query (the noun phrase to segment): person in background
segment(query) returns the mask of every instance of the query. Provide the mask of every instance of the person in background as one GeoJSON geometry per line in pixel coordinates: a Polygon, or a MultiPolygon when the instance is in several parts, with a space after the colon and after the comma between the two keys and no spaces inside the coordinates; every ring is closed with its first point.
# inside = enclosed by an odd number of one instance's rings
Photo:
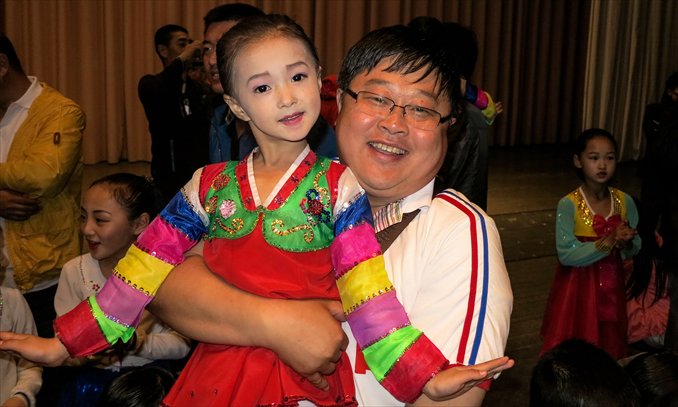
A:
{"type": "Polygon", "coordinates": [[[606,351],[586,341],[579,339],[567,339],[550,349],[540,357],[532,372],[530,383],[530,407],[557,407],[608,406],[641,407],[640,399],[640,393],[627,373],[606,351]]]}
{"type": "Polygon", "coordinates": [[[82,177],[81,149],[83,132],[85,128],[85,115],[77,104],[35,77],[26,75],[12,43],[4,34],[0,33],[0,227],[5,241],[0,252],[9,262],[0,266],[0,285],[17,288],[23,293],[30,307],[40,335],[53,336],[52,322],[56,316],[53,303],[61,268],[70,259],[81,254],[81,237],[77,225],[82,177]]]}
{"type": "Polygon", "coordinates": [[[446,47],[451,55],[457,55],[459,60],[459,69],[461,77],[461,91],[464,96],[465,115],[454,133],[450,134],[450,140],[445,160],[437,176],[437,191],[447,188],[451,188],[463,193],[466,197],[484,210],[487,210],[488,172],[488,133],[497,115],[503,112],[502,102],[495,103],[489,93],[471,82],[478,55],[478,47],[475,33],[469,28],[455,22],[442,22],[432,17],[418,17],[409,22],[410,26],[424,31],[443,39],[442,46],[446,47]]]}
{"type": "MultiPolygon", "coordinates": [[[[42,367],[32,363],[16,355],[0,352],[0,407],[34,407],[36,403],[36,396],[42,385],[42,367]]],[[[37,332],[30,309],[24,298],[17,289],[0,286],[0,331],[7,330],[35,335],[37,332]]]]}
{"type": "Polygon", "coordinates": [[[617,360],[627,355],[627,319],[624,270],[622,266],[622,260],[633,256],[640,250],[641,241],[636,230],[638,215],[634,201],[628,194],[610,186],[615,173],[617,162],[617,144],[613,136],[605,130],[593,128],[582,132],[575,141],[573,161],[578,177],[583,181],[582,185],[561,199],[557,207],[555,240],[559,263],[551,288],[542,324],[543,352],[547,351],[565,339],[578,338],[587,340],[603,349],[617,360]]]}
{"type": "MultiPolygon", "coordinates": [[[[136,238],[155,217],[161,208],[158,193],[150,182],[141,176],[125,173],[116,173],[94,181],[84,194],[81,211],[81,227],[90,252],[77,257],[64,264],[55,298],[55,308],[58,316],[68,312],[88,297],[96,295],[114,271],[114,267],[124,255],[136,238]]],[[[74,376],[61,392],[59,404],[64,406],[93,405],[108,383],[130,368],[153,363],[175,361],[185,358],[191,348],[189,340],[163,324],[147,311],[143,316],[134,336],[124,349],[119,347],[91,357],[69,359],[64,365],[74,367],[74,376]]]]}
{"type": "Polygon", "coordinates": [[[677,173],[678,169],[678,72],[674,72],[667,80],[661,102],[647,106],[643,124],[647,143],[646,155],[641,168],[641,198],[643,212],[641,214],[645,227],[642,233],[652,235],[656,232],[661,238],[661,248],[653,238],[642,251],[637,267],[634,263],[634,274],[645,278],[637,281],[648,281],[654,263],[657,282],[663,282],[668,277],[668,293],[670,300],[664,346],[678,352],[678,177],[668,175],[677,173]]]}
{"type": "Polygon", "coordinates": [[[180,25],[168,24],[157,29],[154,38],[155,50],[163,65],[163,69],[160,73],[146,75],[141,78],[138,85],[138,94],[147,118],[151,140],[151,175],[165,202],[169,201],[190,178],[195,170],[207,162],[209,145],[209,126],[208,89],[201,80],[195,80],[191,73],[202,71],[202,61],[200,57],[201,43],[190,38],[186,29],[180,25]]]}

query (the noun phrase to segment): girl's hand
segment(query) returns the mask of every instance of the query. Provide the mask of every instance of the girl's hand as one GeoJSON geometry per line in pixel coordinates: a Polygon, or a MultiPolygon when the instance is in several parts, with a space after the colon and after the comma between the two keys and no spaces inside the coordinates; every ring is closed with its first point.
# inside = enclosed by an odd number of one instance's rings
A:
{"type": "Polygon", "coordinates": [[[615,247],[620,250],[626,248],[628,244],[637,234],[637,230],[629,227],[628,224],[625,223],[620,225],[616,228],[614,233],[615,239],[615,247]]]}
{"type": "Polygon", "coordinates": [[[11,351],[32,362],[50,367],[62,365],[69,355],[64,345],[56,338],[42,338],[37,336],[25,334],[20,334],[9,332],[0,332],[0,351],[11,351]]]}
{"type": "Polygon", "coordinates": [[[433,401],[441,401],[451,399],[460,396],[478,384],[492,377],[496,374],[513,366],[515,362],[507,356],[502,357],[472,366],[455,366],[442,371],[433,377],[424,387],[423,392],[427,397],[433,401]]]}

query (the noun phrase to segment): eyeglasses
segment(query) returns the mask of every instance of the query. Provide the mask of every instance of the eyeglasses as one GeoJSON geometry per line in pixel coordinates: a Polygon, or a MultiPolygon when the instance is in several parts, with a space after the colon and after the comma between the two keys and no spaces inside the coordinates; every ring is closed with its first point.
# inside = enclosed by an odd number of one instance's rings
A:
{"type": "Polygon", "coordinates": [[[398,105],[392,100],[386,97],[370,92],[364,91],[355,92],[348,88],[344,91],[356,100],[357,108],[364,113],[375,117],[386,118],[392,113],[395,107],[399,107],[403,109],[403,116],[409,125],[421,130],[433,130],[440,124],[448,121],[452,117],[452,113],[444,117],[438,112],[434,110],[416,105],[408,105],[402,106],[398,105]]]}

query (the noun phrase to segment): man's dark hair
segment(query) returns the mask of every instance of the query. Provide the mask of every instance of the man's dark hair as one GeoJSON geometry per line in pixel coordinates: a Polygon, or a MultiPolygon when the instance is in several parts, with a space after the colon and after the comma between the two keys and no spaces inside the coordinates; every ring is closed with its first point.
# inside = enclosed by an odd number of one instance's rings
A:
{"type": "Polygon", "coordinates": [[[530,407],[539,407],[543,406],[556,407],[611,407],[615,406],[640,407],[640,393],[624,370],[608,353],[596,346],[585,341],[577,339],[567,339],[541,356],[533,370],[530,385],[530,407]]]}
{"type": "Polygon", "coordinates": [[[386,68],[386,72],[396,72],[406,74],[413,73],[423,69],[422,80],[430,75],[434,75],[437,81],[439,92],[448,96],[451,105],[453,117],[461,117],[462,113],[460,100],[459,73],[456,56],[450,54],[446,47],[441,47],[442,39],[430,36],[418,29],[401,25],[396,25],[375,30],[367,34],[352,47],[343,61],[338,78],[339,87],[345,91],[356,76],[362,73],[371,71],[384,60],[390,60],[390,65],[386,68]]]}
{"type": "Polygon", "coordinates": [[[256,7],[248,4],[240,3],[232,3],[230,4],[223,4],[212,9],[203,17],[204,25],[204,33],[206,33],[208,28],[211,24],[226,21],[239,21],[247,17],[266,14],[263,11],[256,7]]]}
{"type": "Polygon", "coordinates": [[[160,54],[158,50],[159,45],[168,46],[172,38],[172,34],[176,32],[182,32],[188,35],[188,30],[182,26],[174,24],[167,24],[157,29],[154,36],[154,43],[156,52],[162,61],[164,58],[160,54]]]}
{"type": "Polygon", "coordinates": [[[476,66],[478,55],[478,44],[475,32],[471,29],[455,22],[440,22],[437,18],[426,16],[421,16],[411,20],[408,26],[418,29],[429,35],[443,39],[443,45],[450,48],[449,52],[457,58],[459,72],[465,79],[470,80],[476,66]]]}
{"type": "Polygon", "coordinates": [[[20,73],[24,74],[23,67],[22,69],[21,63],[17,55],[14,47],[12,43],[6,35],[2,32],[0,32],[0,54],[6,55],[10,67],[14,70],[20,73]]]}

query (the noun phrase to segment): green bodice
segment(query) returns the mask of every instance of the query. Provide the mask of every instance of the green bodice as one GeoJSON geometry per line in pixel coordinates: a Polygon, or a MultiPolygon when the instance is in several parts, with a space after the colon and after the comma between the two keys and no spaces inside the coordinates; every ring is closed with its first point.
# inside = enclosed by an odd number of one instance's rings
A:
{"type": "Polygon", "coordinates": [[[255,206],[247,174],[247,160],[227,163],[223,171],[213,179],[205,198],[204,207],[209,216],[209,226],[207,238],[238,239],[251,233],[257,226],[261,218],[262,235],[268,244],[288,251],[303,252],[323,249],[329,246],[334,237],[331,192],[327,176],[331,161],[323,157],[307,156],[296,169],[267,207],[255,206]]]}

